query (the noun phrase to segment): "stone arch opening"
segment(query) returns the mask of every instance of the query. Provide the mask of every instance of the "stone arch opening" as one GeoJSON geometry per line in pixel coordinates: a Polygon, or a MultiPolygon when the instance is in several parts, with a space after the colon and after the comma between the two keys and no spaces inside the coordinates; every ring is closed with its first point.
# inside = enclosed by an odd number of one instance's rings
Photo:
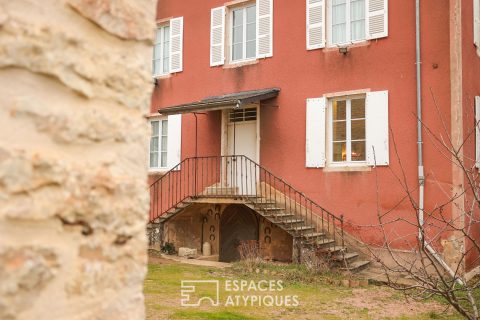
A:
{"type": "Polygon", "coordinates": [[[234,204],[227,207],[221,216],[220,223],[220,245],[219,260],[223,262],[231,262],[240,260],[240,255],[238,250],[238,246],[241,241],[255,240],[259,241],[259,231],[258,227],[259,223],[256,214],[246,206],[234,204]]]}

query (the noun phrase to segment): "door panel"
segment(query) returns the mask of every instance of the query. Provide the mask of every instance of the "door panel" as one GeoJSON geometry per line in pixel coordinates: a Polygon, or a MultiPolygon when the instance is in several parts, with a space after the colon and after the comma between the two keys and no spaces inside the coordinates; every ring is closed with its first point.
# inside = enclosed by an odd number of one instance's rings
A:
{"type": "Polygon", "coordinates": [[[219,260],[223,262],[231,262],[240,260],[240,255],[238,250],[238,246],[241,241],[255,240],[258,241],[258,222],[255,214],[248,208],[242,205],[231,205],[225,209],[225,210],[221,216],[220,225],[220,255],[219,260]]]}
{"type": "MultiPolygon", "coordinates": [[[[228,132],[227,149],[228,155],[243,155],[255,162],[258,161],[257,152],[257,120],[252,121],[241,121],[228,123],[228,132]]],[[[256,169],[251,162],[241,157],[236,158],[229,158],[227,161],[227,185],[230,187],[237,187],[237,194],[248,195],[256,194],[256,169]]]]}

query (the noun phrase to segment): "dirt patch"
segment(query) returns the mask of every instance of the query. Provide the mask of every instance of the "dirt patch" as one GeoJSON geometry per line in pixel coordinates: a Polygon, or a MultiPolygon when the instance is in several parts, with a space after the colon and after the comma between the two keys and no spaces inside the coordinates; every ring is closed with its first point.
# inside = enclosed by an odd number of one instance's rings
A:
{"type": "Polygon", "coordinates": [[[163,258],[161,253],[160,252],[155,250],[149,249],[148,252],[148,262],[149,264],[162,265],[168,265],[175,264],[175,261],[163,258]]]}
{"type": "Polygon", "coordinates": [[[157,251],[153,250],[149,250],[149,263],[154,264],[164,265],[180,263],[206,267],[212,267],[222,269],[231,267],[231,264],[222,262],[206,260],[196,259],[191,259],[181,258],[177,256],[173,255],[164,255],[157,251]]]}
{"type": "Polygon", "coordinates": [[[400,294],[389,289],[379,287],[378,289],[353,289],[351,294],[354,296],[341,300],[344,304],[354,308],[368,310],[369,317],[373,319],[395,318],[405,316],[413,316],[425,313],[425,310],[438,313],[442,313],[446,311],[446,307],[445,306],[435,302],[425,302],[409,300],[408,301],[400,294]]]}
{"type": "Polygon", "coordinates": [[[175,264],[175,262],[171,260],[165,259],[161,257],[154,257],[150,256],[148,259],[148,263],[150,264],[161,265],[168,265],[175,264]]]}

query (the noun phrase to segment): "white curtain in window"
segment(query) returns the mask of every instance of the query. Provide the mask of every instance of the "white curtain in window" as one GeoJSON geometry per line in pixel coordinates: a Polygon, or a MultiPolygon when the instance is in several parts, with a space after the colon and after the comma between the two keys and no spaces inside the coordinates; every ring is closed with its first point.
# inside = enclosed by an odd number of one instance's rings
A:
{"type": "Polygon", "coordinates": [[[158,149],[159,141],[159,121],[152,121],[151,124],[151,129],[150,150],[150,168],[154,168],[158,167],[158,157],[159,147],[158,149]]]}
{"type": "Polygon", "coordinates": [[[351,0],[350,10],[351,22],[351,41],[361,40],[365,39],[365,0],[351,0]]]}
{"type": "Polygon", "coordinates": [[[170,53],[170,27],[166,26],[164,29],[164,33],[163,50],[163,73],[169,73],[169,69],[170,63],[169,59],[170,53]]]}
{"type": "Polygon", "coordinates": [[[161,51],[162,47],[161,43],[162,39],[162,30],[163,29],[159,28],[156,31],[156,35],[154,48],[153,61],[153,75],[157,75],[161,74],[161,51]]]}
{"type": "Polygon", "coordinates": [[[334,44],[346,42],[346,16],[347,10],[346,12],[347,5],[346,0],[333,0],[332,3],[332,41],[334,44]]]}

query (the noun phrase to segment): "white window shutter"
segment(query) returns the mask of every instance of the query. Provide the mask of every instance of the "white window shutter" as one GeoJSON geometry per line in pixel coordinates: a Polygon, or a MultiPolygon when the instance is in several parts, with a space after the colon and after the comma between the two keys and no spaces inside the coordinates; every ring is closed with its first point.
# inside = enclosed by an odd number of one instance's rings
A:
{"type": "Polygon", "coordinates": [[[306,167],[313,168],[320,168],[325,167],[326,160],[325,141],[326,111],[326,98],[313,98],[311,99],[307,99],[306,116],[306,167]]]}
{"type": "Polygon", "coordinates": [[[376,39],[386,37],[388,36],[388,0],[367,0],[366,30],[368,39],[376,39]]]}
{"type": "Polygon", "coordinates": [[[181,159],[181,121],[182,115],[172,115],[168,116],[168,120],[167,153],[167,157],[168,169],[171,169],[180,163],[181,159]]]}
{"type": "Polygon", "coordinates": [[[475,7],[473,9],[474,13],[474,43],[480,50],[480,0],[473,0],[474,2],[473,6],[475,7]]]}
{"type": "Polygon", "coordinates": [[[183,71],[183,17],[178,17],[180,18],[175,18],[170,20],[170,71],[172,73],[179,72],[183,71]]]}
{"type": "Polygon", "coordinates": [[[367,164],[373,166],[384,166],[389,164],[389,134],[388,111],[388,91],[379,91],[377,92],[371,92],[366,94],[366,142],[367,164]]]}
{"type": "Polygon", "coordinates": [[[306,16],[307,28],[306,26],[307,34],[307,50],[312,50],[326,47],[325,46],[326,41],[325,34],[325,0],[307,0],[307,11],[306,16]]]}
{"type": "Polygon", "coordinates": [[[219,66],[224,64],[225,58],[225,7],[219,7],[211,10],[211,24],[210,47],[210,66],[219,66]]]}
{"type": "Polygon", "coordinates": [[[479,126],[480,126],[479,122],[480,120],[480,96],[476,96],[478,97],[475,97],[475,115],[476,135],[475,145],[476,163],[476,167],[480,169],[480,130],[479,126]]]}
{"type": "Polygon", "coordinates": [[[273,57],[273,0],[257,0],[256,10],[257,16],[257,22],[256,26],[257,34],[257,58],[273,57]]]}

